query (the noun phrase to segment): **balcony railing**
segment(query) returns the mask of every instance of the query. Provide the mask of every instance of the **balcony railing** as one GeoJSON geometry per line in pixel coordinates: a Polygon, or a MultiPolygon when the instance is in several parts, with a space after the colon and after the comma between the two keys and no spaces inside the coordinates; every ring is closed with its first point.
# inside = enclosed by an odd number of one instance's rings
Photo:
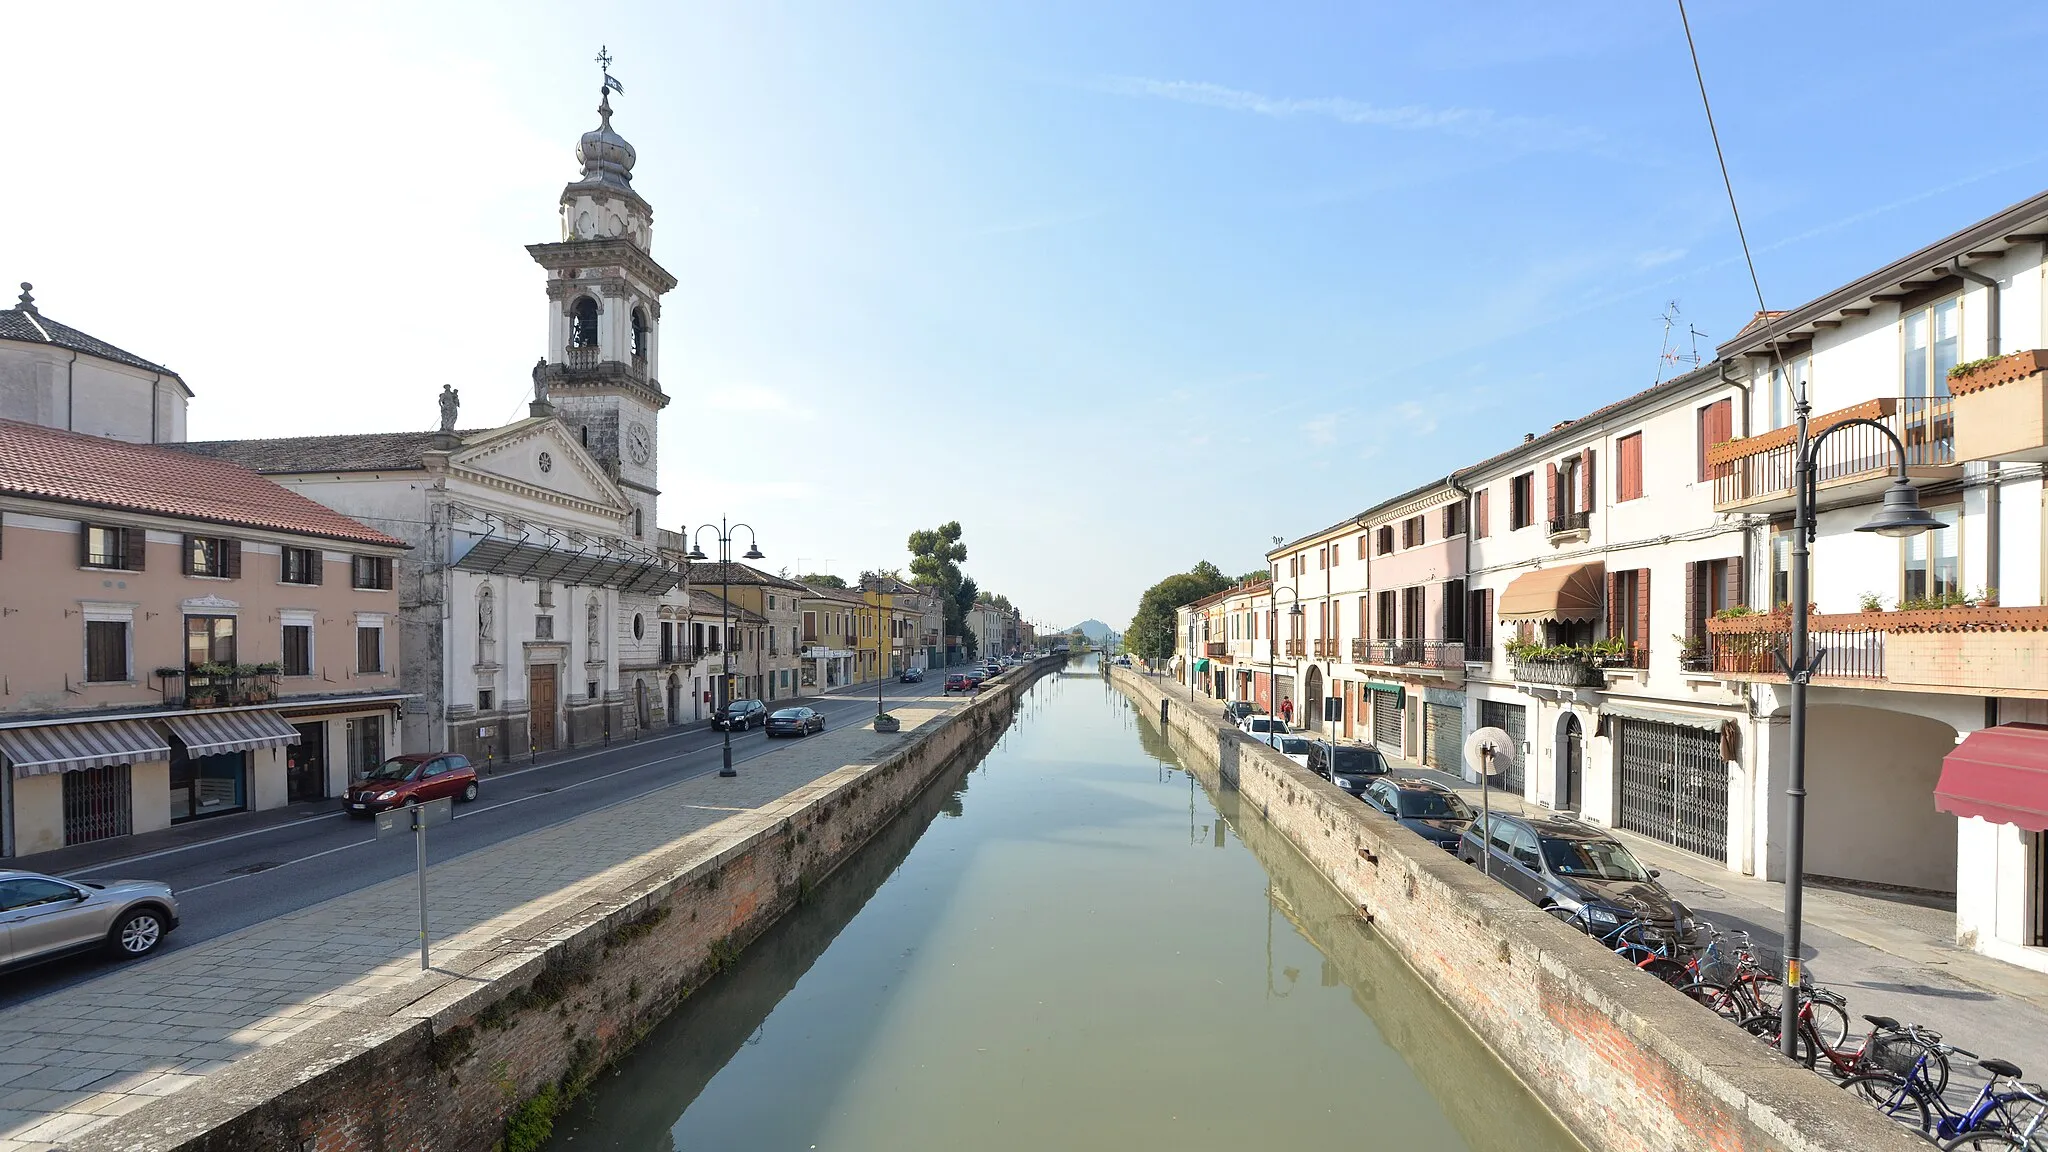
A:
{"type": "Polygon", "coordinates": [[[1526,659],[1517,657],[1511,660],[1512,677],[1517,682],[1543,686],[1577,688],[1584,687],[1593,688],[1604,687],[1605,681],[1602,669],[1589,660],[1575,658],[1563,659],[1526,659]]]}
{"type": "MultiPolygon", "coordinates": [[[[1789,427],[1709,447],[1706,458],[1713,480],[1716,510],[1791,506],[1797,429],[1789,427]]],[[[1942,478],[1956,468],[1953,403],[1949,396],[1880,398],[1813,418],[1810,425],[1813,435],[1853,419],[1874,419],[1898,436],[1905,449],[1908,474],[1920,469],[1924,478],[1942,478]]],[[[1869,487],[1869,496],[1881,490],[1897,469],[1889,438],[1875,428],[1861,424],[1832,436],[1822,445],[1816,464],[1816,484],[1820,489],[1869,487]]]]}
{"type": "Polygon", "coordinates": [[[1317,638],[1312,641],[1312,647],[1314,656],[1319,659],[1328,658],[1335,658],[1339,656],[1339,640],[1327,638],[1317,638]]]}
{"type": "Polygon", "coordinates": [[[601,362],[601,350],[595,346],[571,346],[564,349],[563,364],[569,369],[595,369],[601,362]]]}
{"type": "Polygon", "coordinates": [[[1408,638],[1404,639],[1374,639],[1353,642],[1353,663],[1397,667],[1416,667],[1430,669],[1461,669],[1466,659],[1464,642],[1456,640],[1408,638]]]}
{"type": "Polygon", "coordinates": [[[1205,654],[1210,657],[1220,657],[1226,655],[1228,646],[1227,642],[1221,641],[1210,641],[1205,643],[1205,654]]]}
{"type": "MultiPolygon", "coordinates": [[[[1813,675],[1823,679],[1884,680],[1885,672],[1886,629],[1882,625],[1882,616],[1913,614],[1858,613],[1829,615],[1809,614],[1807,635],[1809,652],[1826,651],[1813,675]]],[[[1734,676],[1775,678],[1784,675],[1779,659],[1788,653],[1793,620],[1789,611],[1712,620],[1708,622],[1707,650],[1715,673],[1734,676]]]]}
{"type": "Polygon", "coordinates": [[[1307,645],[1304,639],[1287,639],[1285,643],[1285,655],[1290,658],[1300,658],[1305,656],[1307,652],[1307,645]]]}
{"type": "Polygon", "coordinates": [[[1464,658],[1467,663],[1476,663],[1491,664],[1494,657],[1494,648],[1489,644],[1480,644],[1469,641],[1464,646],[1464,658]]]}
{"type": "Polygon", "coordinates": [[[1550,518],[1549,523],[1549,534],[1553,537],[1589,531],[1590,511],[1581,510],[1561,513],[1550,518]]]}

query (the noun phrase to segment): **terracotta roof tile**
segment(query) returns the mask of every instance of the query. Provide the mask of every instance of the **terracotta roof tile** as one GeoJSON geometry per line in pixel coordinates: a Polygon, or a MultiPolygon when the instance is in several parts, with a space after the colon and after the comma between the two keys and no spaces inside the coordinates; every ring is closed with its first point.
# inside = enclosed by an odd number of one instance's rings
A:
{"type": "Polygon", "coordinates": [[[171,516],[221,524],[307,534],[329,539],[388,546],[405,544],[235,464],[184,453],[165,446],[142,445],[0,419],[0,492],[96,507],[171,516]]]}
{"type": "MultiPolygon", "coordinates": [[[[439,432],[395,432],[180,443],[172,446],[178,451],[229,461],[261,474],[294,474],[332,472],[391,471],[423,468],[424,454],[436,446],[439,432]]],[[[479,434],[475,431],[458,431],[455,435],[462,440],[479,434]]]]}

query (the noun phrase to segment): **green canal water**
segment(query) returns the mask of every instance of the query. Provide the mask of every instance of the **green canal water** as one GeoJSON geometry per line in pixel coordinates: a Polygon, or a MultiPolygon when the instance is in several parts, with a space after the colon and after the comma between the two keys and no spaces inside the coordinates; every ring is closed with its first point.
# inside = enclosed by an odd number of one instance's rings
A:
{"type": "Polygon", "coordinates": [[[1578,1152],[1580,1145],[1255,814],[1237,812],[1234,794],[1185,772],[1154,726],[1097,676],[1045,677],[1022,699],[1015,723],[985,758],[935,783],[915,807],[671,1016],[557,1122],[552,1149],[706,1152],[740,1149],[848,1152],[1340,1149],[1578,1152]]]}

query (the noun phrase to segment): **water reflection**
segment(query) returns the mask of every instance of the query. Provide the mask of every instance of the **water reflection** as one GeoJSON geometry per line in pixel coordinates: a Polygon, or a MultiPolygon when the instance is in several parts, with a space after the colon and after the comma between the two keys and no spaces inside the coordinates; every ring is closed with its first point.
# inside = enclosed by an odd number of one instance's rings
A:
{"type": "Polygon", "coordinates": [[[1239,818],[1234,794],[1186,772],[1168,740],[1119,695],[1077,678],[1047,678],[1032,690],[1001,750],[921,798],[917,806],[668,1021],[564,1120],[555,1148],[904,1150],[1374,1147],[1391,1149],[1566,1150],[1577,1146],[1257,816],[1239,818]]]}

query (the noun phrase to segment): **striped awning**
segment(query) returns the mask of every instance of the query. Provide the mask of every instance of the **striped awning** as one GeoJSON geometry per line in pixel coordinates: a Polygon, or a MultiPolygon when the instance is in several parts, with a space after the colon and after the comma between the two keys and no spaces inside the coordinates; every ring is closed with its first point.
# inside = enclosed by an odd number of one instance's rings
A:
{"type": "Polygon", "coordinates": [[[140,720],[109,720],[93,723],[58,724],[0,730],[0,748],[17,777],[21,777],[168,758],[170,751],[168,740],[149,724],[140,720]]]}
{"type": "Polygon", "coordinates": [[[164,717],[164,722],[185,745],[190,756],[197,757],[269,747],[297,744],[301,740],[298,731],[271,710],[202,713],[164,717]]]}

